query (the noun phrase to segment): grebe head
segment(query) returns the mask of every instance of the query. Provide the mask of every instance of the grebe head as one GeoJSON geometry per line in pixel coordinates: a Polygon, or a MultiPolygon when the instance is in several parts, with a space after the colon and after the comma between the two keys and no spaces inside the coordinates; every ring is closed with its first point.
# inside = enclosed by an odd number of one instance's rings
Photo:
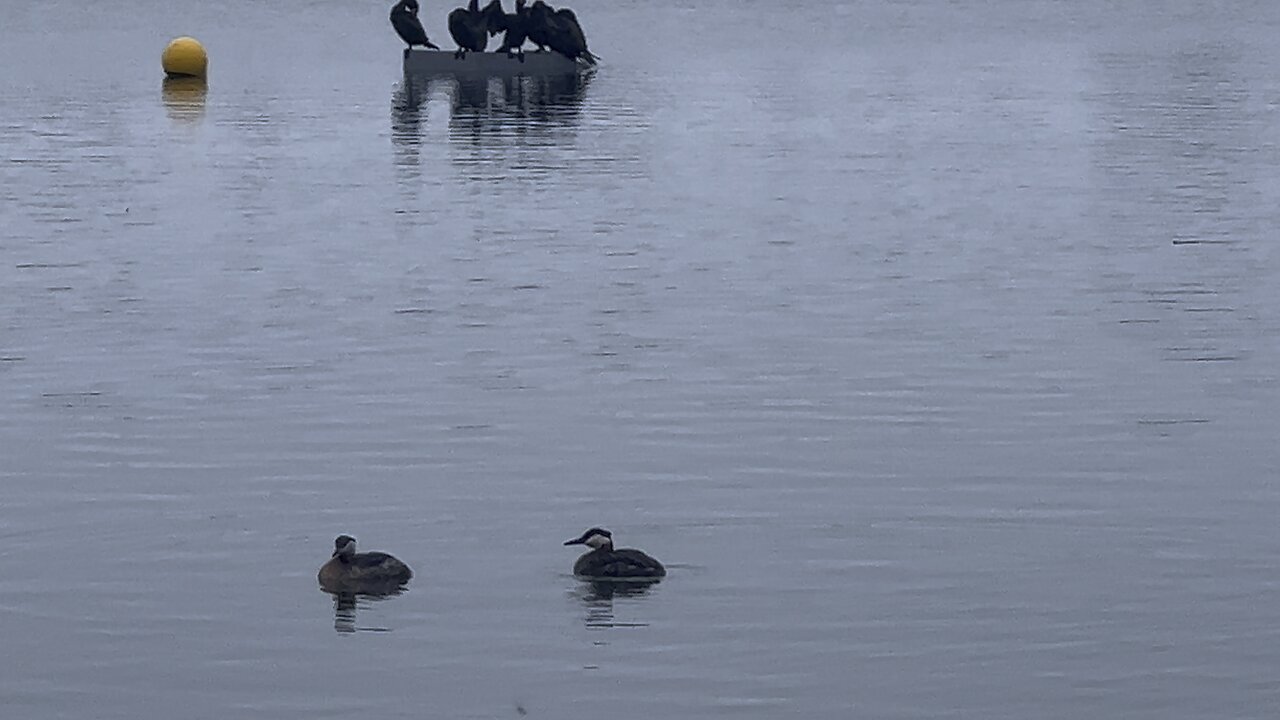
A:
{"type": "Polygon", "coordinates": [[[354,555],[356,550],[356,539],[347,535],[340,535],[335,540],[335,548],[332,556],[337,557],[341,556],[350,557],[354,555]]]}
{"type": "Polygon", "coordinates": [[[565,546],[580,544],[584,544],[594,549],[607,548],[612,548],[612,537],[610,532],[602,528],[594,527],[585,532],[581,537],[564,542],[565,546]]]}

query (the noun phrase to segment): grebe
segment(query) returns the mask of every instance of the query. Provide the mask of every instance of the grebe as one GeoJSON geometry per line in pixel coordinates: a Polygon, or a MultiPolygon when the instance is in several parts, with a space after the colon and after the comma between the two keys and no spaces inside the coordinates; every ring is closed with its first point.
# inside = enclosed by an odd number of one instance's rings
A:
{"type": "Polygon", "coordinates": [[[407,565],[391,555],[381,552],[356,553],[356,539],[347,535],[340,535],[335,539],[332,557],[319,569],[318,580],[322,588],[331,592],[365,592],[374,593],[394,591],[408,582],[412,577],[412,571],[407,565]]]}
{"type": "Polygon", "coordinates": [[[633,549],[614,549],[611,532],[594,526],[578,538],[564,542],[565,546],[581,544],[588,545],[592,550],[581,556],[575,563],[573,571],[575,575],[586,578],[611,579],[654,579],[664,577],[666,572],[662,564],[642,551],[633,549]]]}

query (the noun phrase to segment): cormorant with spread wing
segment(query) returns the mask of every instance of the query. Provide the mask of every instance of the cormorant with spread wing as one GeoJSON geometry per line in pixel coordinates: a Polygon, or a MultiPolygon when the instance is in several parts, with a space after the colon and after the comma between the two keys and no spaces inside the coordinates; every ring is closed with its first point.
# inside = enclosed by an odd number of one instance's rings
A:
{"type": "MultiPolygon", "coordinates": [[[[526,5],[526,0],[516,0],[515,6],[516,12],[512,14],[504,14],[500,25],[491,25],[491,33],[494,27],[505,31],[504,38],[498,52],[522,52],[521,49],[528,35],[529,17],[529,11],[526,5]]],[[[501,0],[493,0],[494,3],[501,0]]]]}
{"type": "Polygon", "coordinates": [[[470,0],[467,8],[457,8],[450,12],[447,17],[449,32],[459,47],[454,56],[460,58],[465,57],[466,51],[483,52],[487,46],[488,36],[488,24],[485,13],[481,12],[478,5],[478,0],[470,0]]]}

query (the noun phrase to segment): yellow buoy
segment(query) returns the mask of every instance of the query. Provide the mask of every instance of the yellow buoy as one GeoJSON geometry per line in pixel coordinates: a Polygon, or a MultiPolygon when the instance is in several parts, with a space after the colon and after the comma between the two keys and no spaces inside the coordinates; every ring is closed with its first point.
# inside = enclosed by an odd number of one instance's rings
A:
{"type": "Polygon", "coordinates": [[[206,51],[201,44],[193,38],[184,36],[172,40],[164,50],[162,56],[162,67],[168,76],[205,77],[208,63],[206,51]]]}

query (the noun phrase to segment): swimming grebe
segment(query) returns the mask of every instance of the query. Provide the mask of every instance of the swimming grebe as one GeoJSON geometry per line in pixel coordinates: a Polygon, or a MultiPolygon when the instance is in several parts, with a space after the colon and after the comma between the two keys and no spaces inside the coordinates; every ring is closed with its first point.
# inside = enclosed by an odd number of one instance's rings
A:
{"type": "Polygon", "coordinates": [[[321,587],[331,592],[362,592],[377,593],[394,591],[412,579],[412,571],[407,565],[391,555],[381,552],[356,553],[356,539],[347,535],[340,535],[335,539],[333,556],[319,569],[318,578],[321,587]]]}
{"type": "Polygon", "coordinates": [[[573,571],[575,575],[587,578],[614,579],[652,579],[664,577],[666,572],[662,564],[642,551],[633,549],[614,549],[611,532],[594,526],[578,538],[564,542],[565,546],[584,544],[593,549],[589,552],[583,555],[576,561],[573,571]]]}

